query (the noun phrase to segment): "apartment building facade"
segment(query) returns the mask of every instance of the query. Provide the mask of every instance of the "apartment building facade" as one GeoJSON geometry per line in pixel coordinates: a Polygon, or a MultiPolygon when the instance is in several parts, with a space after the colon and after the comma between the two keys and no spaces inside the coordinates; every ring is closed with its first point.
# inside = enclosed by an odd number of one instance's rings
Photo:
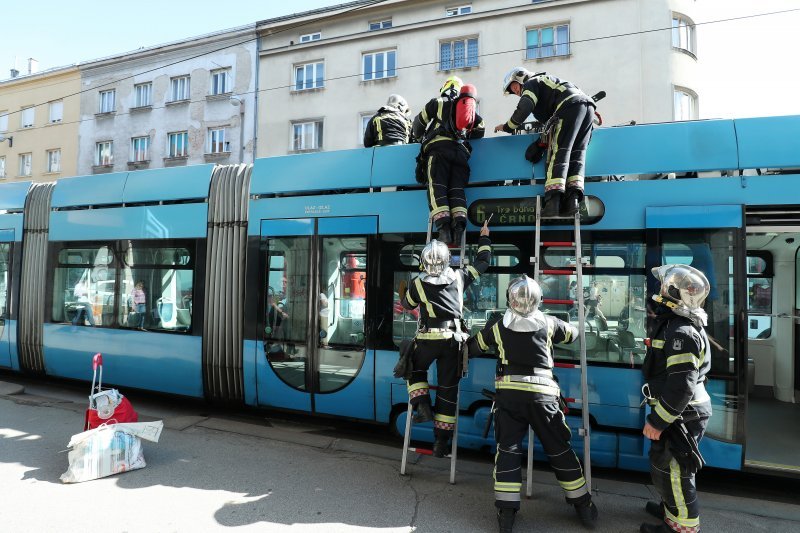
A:
{"type": "Polygon", "coordinates": [[[16,76],[0,81],[0,153],[0,181],[51,181],[60,177],[75,175],[78,155],[78,120],[80,116],[80,100],[77,94],[80,90],[80,72],[76,66],[67,66],[39,72],[30,72],[20,75],[15,71],[16,76]]]}
{"type": "Polygon", "coordinates": [[[81,85],[80,113],[78,174],[102,173],[207,163],[224,163],[253,162],[257,57],[254,24],[242,27],[80,64],[81,85]]]}
{"type": "Polygon", "coordinates": [[[377,3],[365,0],[257,22],[259,41],[259,86],[258,157],[313,151],[346,149],[362,146],[364,124],[392,92],[405,96],[415,114],[434,96],[447,76],[456,75],[478,87],[480,112],[487,124],[487,135],[493,135],[493,126],[506,121],[516,107],[516,97],[501,95],[502,76],[518,64],[534,72],[544,71],[573,82],[590,95],[602,89],[609,95],[598,106],[606,125],[693,119],[698,118],[698,75],[700,66],[696,46],[694,19],[695,0],[393,0],[377,3]]]}

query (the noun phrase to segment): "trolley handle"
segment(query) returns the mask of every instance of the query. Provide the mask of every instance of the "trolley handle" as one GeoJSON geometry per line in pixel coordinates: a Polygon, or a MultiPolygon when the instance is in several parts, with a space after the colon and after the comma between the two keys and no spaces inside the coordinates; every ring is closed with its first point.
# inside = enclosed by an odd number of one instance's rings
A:
{"type": "Polygon", "coordinates": [[[102,357],[101,353],[96,353],[93,357],[93,370],[96,370],[103,365],[102,357]]]}

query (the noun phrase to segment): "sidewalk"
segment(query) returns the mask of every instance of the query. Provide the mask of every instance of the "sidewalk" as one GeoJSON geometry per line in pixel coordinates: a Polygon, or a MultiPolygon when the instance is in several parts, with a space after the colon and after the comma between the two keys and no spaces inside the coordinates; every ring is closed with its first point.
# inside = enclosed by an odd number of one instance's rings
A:
{"type": "MultiPolygon", "coordinates": [[[[322,435],[319,427],[292,423],[265,425],[199,415],[188,408],[133,403],[144,419],[162,418],[166,425],[159,444],[145,443],[146,469],[75,485],[63,485],[58,479],[67,467],[66,442],[81,428],[85,403],[73,394],[38,386],[20,394],[8,395],[12,387],[0,382],[0,484],[5,489],[0,505],[0,531],[118,532],[280,531],[497,532],[493,509],[491,467],[484,463],[461,460],[455,486],[448,485],[449,462],[427,458],[409,467],[410,476],[398,476],[400,448],[322,435]]],[[[773,533],[800,531],[800,506],[748,499],[702,494],[704,531],[744,532],[765,531],[773,533]]],[[[636,532],[640,523],[648,518],[642,509],[652,490],[644,485],[595,478],[595,500],[601,512],[597,532],[636,532]]],[[[567,506],[551,472],[536,470],[533,499],[523,502],[515,531],[580,532],[572,507],[567,506]]]]}

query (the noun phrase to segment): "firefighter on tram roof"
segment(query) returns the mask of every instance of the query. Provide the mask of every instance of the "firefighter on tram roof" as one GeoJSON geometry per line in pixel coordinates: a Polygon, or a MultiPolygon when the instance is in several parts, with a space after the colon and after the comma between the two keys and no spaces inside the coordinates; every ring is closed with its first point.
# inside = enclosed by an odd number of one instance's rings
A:
{"type": "Polygon", "coordinates": [[[364,146],[367,147],[406,144],[410,141],[411,129],[410,109],[405,99],[397,94],[391,94],[388,99],[386,105],[381,107],[376,114],[371,117],[364,131],[364,146]]]}

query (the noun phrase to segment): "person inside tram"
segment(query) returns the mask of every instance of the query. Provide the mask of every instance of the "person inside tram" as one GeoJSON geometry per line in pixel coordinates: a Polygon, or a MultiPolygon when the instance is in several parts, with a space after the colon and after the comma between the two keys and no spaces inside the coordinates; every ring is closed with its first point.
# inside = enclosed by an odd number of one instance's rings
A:
{"type": "Polygon", "coordinates": [[[396,145],[409,143],[411,135],[411,121],[409,117],[410,109],[405,99],[397,94],[391,94],[388,99],[386,105],[381,107],[370,119],[365,129],[363,142],[365,147],[396,145]]]}
{"type": "Polygon", "coordinates": [[[500,356],[495,381],[495,437],[497,448],[493,475],[496,507],[500,533],[511,533],[516,515],[520,508],[520,494],[522,483],[521,465],[523,454],[522,441],[530,426],[541,443],[569,504],[573,505],[583,526],[593,530],[598,516],[598,511],[592,500],[580,463],[570,444],[570,434],[564,415],[559,406],[560,388],[553,374],[553,345],[572,343],[578,336],[577,328],[562,320],[545,314],[539,309],[542,298],[542,289],[536,281],[524,275],[510,282],[507,291],[508,308],[503,315],[491,321],[467,341],[471,357],[494,350],[500,356]]]}
{"type": "Polygon", "coordinates": [[[95,322],[93,314],[93,308],[90,302],[88,284],[86,280],[82,279],[74,286],[73,294],[76,299],[75,307],[76,311],[72,321],[72,325],[85,325],[85,320],[88,320],[90,326],[95,326],[95,322]]]}
{"type": "Polygon", "coordinates": [[[657,525],[642,523],[640,533],[698,532],[700,528],[698,496],[694,477],[704,464],[699,445],[712,415],[711,400],[704,384],[711,366],[710,341],[705,331],[708,318],[703,306],[711,290],[710,282],[700,270],[684,264],[667,264],[652,269],[652,274],[660,284],[659,291],[651,297],[657,305],[654,310],[656,316],[652,327],[651,340],[642,369],[646,383],[643,389],[646,401],[652,409],[645,422],[643,433],[651,442],[649,455],[652,481],[661,498],[660,502],[647,502],[645,511],[662,521],[657,525]]]}
{"type": "Polygon", "coordinates": [[[132,326],[140,329],[144,329],[144,323],[146,311],[146,295],[144,289],[144,280],[138,280],[135,285],[135,286],[130,295],[130,309],[131,313],[136,313],[136,319],[132,326]]]}
{"type": "Polygon", "coordinates": [[[545,149],[549,144],[549,154],[546,167],[545,198],[541,213],[542,217],[571,216],[577,213],[584,196],[584,177],[586,153],[593,131],[596,105],[592,99],[571,83],[543,72],[533,73],[522,67],[515,67],[506,74],[503,83],[503,94],[514,94],[520,97],[516,109],[508,121],[495,127],[494,132],[514,133],[531,114],[544,126],[540,144],[534,145],[542,148],[531,158],[535,164],[544,156],[545,149]]]}

